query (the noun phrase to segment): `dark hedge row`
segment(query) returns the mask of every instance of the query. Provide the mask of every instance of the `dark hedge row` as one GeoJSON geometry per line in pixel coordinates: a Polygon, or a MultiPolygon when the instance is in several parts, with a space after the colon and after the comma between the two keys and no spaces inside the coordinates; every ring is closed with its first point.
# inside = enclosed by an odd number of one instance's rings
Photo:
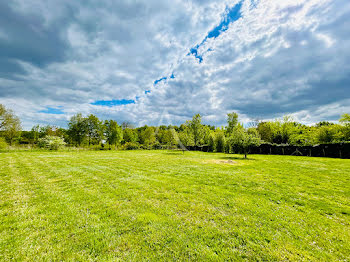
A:
{"type": "MultiPolygon", "coordinates": [[[[350,159],[350,143],[338,143],[336,144],[324,144],[312,146],[300,146],[282,145],[266,144],[262,144],[257,147],[252,147],[250,150],[250,154],[261,154],[284,155],[309,156],[316,157],[324,157],[339,158],[350,159]]],[[[210,151],[208,146],[197,147],[193,146],[191,147],[187,147],[188,150],[193,151],[201,151],[208,152],[210,151]]]]}

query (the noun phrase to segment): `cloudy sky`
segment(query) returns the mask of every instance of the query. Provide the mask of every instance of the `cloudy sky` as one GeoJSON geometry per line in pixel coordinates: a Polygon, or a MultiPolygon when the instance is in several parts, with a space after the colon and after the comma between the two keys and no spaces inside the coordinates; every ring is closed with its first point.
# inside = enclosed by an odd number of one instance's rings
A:
{"type": "Polygon", "coordinates": [[[10,0],[0,2],[0,102],[20,116],[24,129],[29,129],[35,124],[51,124],[65,127],[68,120],[74,113],[95,114],[103,119],[114,119],[119,122],[128,121],[137,125],[150,124],[180,124],[197,113],[201,113],[206,124],[224,125],[227,112],[234,111],[239,113],[243,122],[252,119],[272,119],[288,114],[305,123],[312,123],[322,120],[337,120],[342,114],[350,111],[350,0],[180,0],[165,1],[155,0],[74,0],[10,0]]]}

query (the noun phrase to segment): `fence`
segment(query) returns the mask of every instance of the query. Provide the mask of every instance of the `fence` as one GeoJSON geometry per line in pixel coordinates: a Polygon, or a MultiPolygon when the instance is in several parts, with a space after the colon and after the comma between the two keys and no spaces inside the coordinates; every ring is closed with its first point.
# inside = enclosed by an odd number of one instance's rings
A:
{"type": "MultiPolygon", "coordinates": [[[[257,147],[252,147],[250,150],[250,154],[260,154],[283,155],[310,156],[315,157],[322,157],[339,158],[350,159],[350,143],[338,143],[336,144],[323,144],[312,146],[302,146],[282,145],[266,144],[262,144],[257,147]]],[[[210,151],[208,146],[191,146],[186,148],[191,151],[201,151],[208,152],[210,151]]]]}

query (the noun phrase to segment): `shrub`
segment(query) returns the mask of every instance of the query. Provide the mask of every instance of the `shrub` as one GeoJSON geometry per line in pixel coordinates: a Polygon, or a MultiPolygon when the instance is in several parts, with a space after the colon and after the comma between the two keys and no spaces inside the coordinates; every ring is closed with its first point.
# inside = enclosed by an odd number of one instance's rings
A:
{"type": "Polygon", "coordinates": [[[6,143],[5,138],[1,137],[0,138],[0,150],[3,150],[8,148],[8,144],[6,143]]]}
{"type": "Polygon", "coordinates": [[[138,143],[128,142],[126,143],[122,146],[123,151],[124,150],[136,150],[140,148],[139,144],[138,143]]]}
{"type": "Polygon", "coordinates": [[[44,148],[52,150],[57,150],[62,147],[64,147],[66,143],[64,142],[63,138],[55,136],[45,136],[44,138],[40,138],[38,142],[38,146],[41,148],[44,148]]]}

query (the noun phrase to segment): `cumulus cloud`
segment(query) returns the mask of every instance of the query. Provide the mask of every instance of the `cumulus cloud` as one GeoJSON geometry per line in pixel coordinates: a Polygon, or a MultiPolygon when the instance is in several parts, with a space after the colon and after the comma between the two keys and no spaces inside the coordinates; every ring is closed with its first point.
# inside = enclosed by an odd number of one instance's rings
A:
{"type": "Polygon", "coordinates": [[[119,122],[128,121],[138,124],[158,124],[166,114],[169,123],[178,124],[200,112],[207,123],[219,125],[224,125],[227,111],[238,111],[244,119],[268,119],[287,114],[293,114],[302,121],[309,123],[325,119],[334,120],[348,110],[350,77],[349,72],[350,4],[345,0],[276,1],[272,0],[214,1],[179,0],[173,1],[111,1],[67,1],[17,0],[0,4],[0,62],[0,102],[14,109],[28,128],[37,123],[65,126],[70,116],[78,112],[86,114],[93,113],[102,118],[113,118],[119,122]],[[127,105],[101,106],[94,102],[103,101],[136,101],[127,105]],[[240,16],[227,23],[229,10],[240,4],[240,16]],[[189,50],[198,45],[197,52],[203,59],[201,63],[189,50]],[[209,33],[218,28],[214,37],[207,37],[209,33]]]}

